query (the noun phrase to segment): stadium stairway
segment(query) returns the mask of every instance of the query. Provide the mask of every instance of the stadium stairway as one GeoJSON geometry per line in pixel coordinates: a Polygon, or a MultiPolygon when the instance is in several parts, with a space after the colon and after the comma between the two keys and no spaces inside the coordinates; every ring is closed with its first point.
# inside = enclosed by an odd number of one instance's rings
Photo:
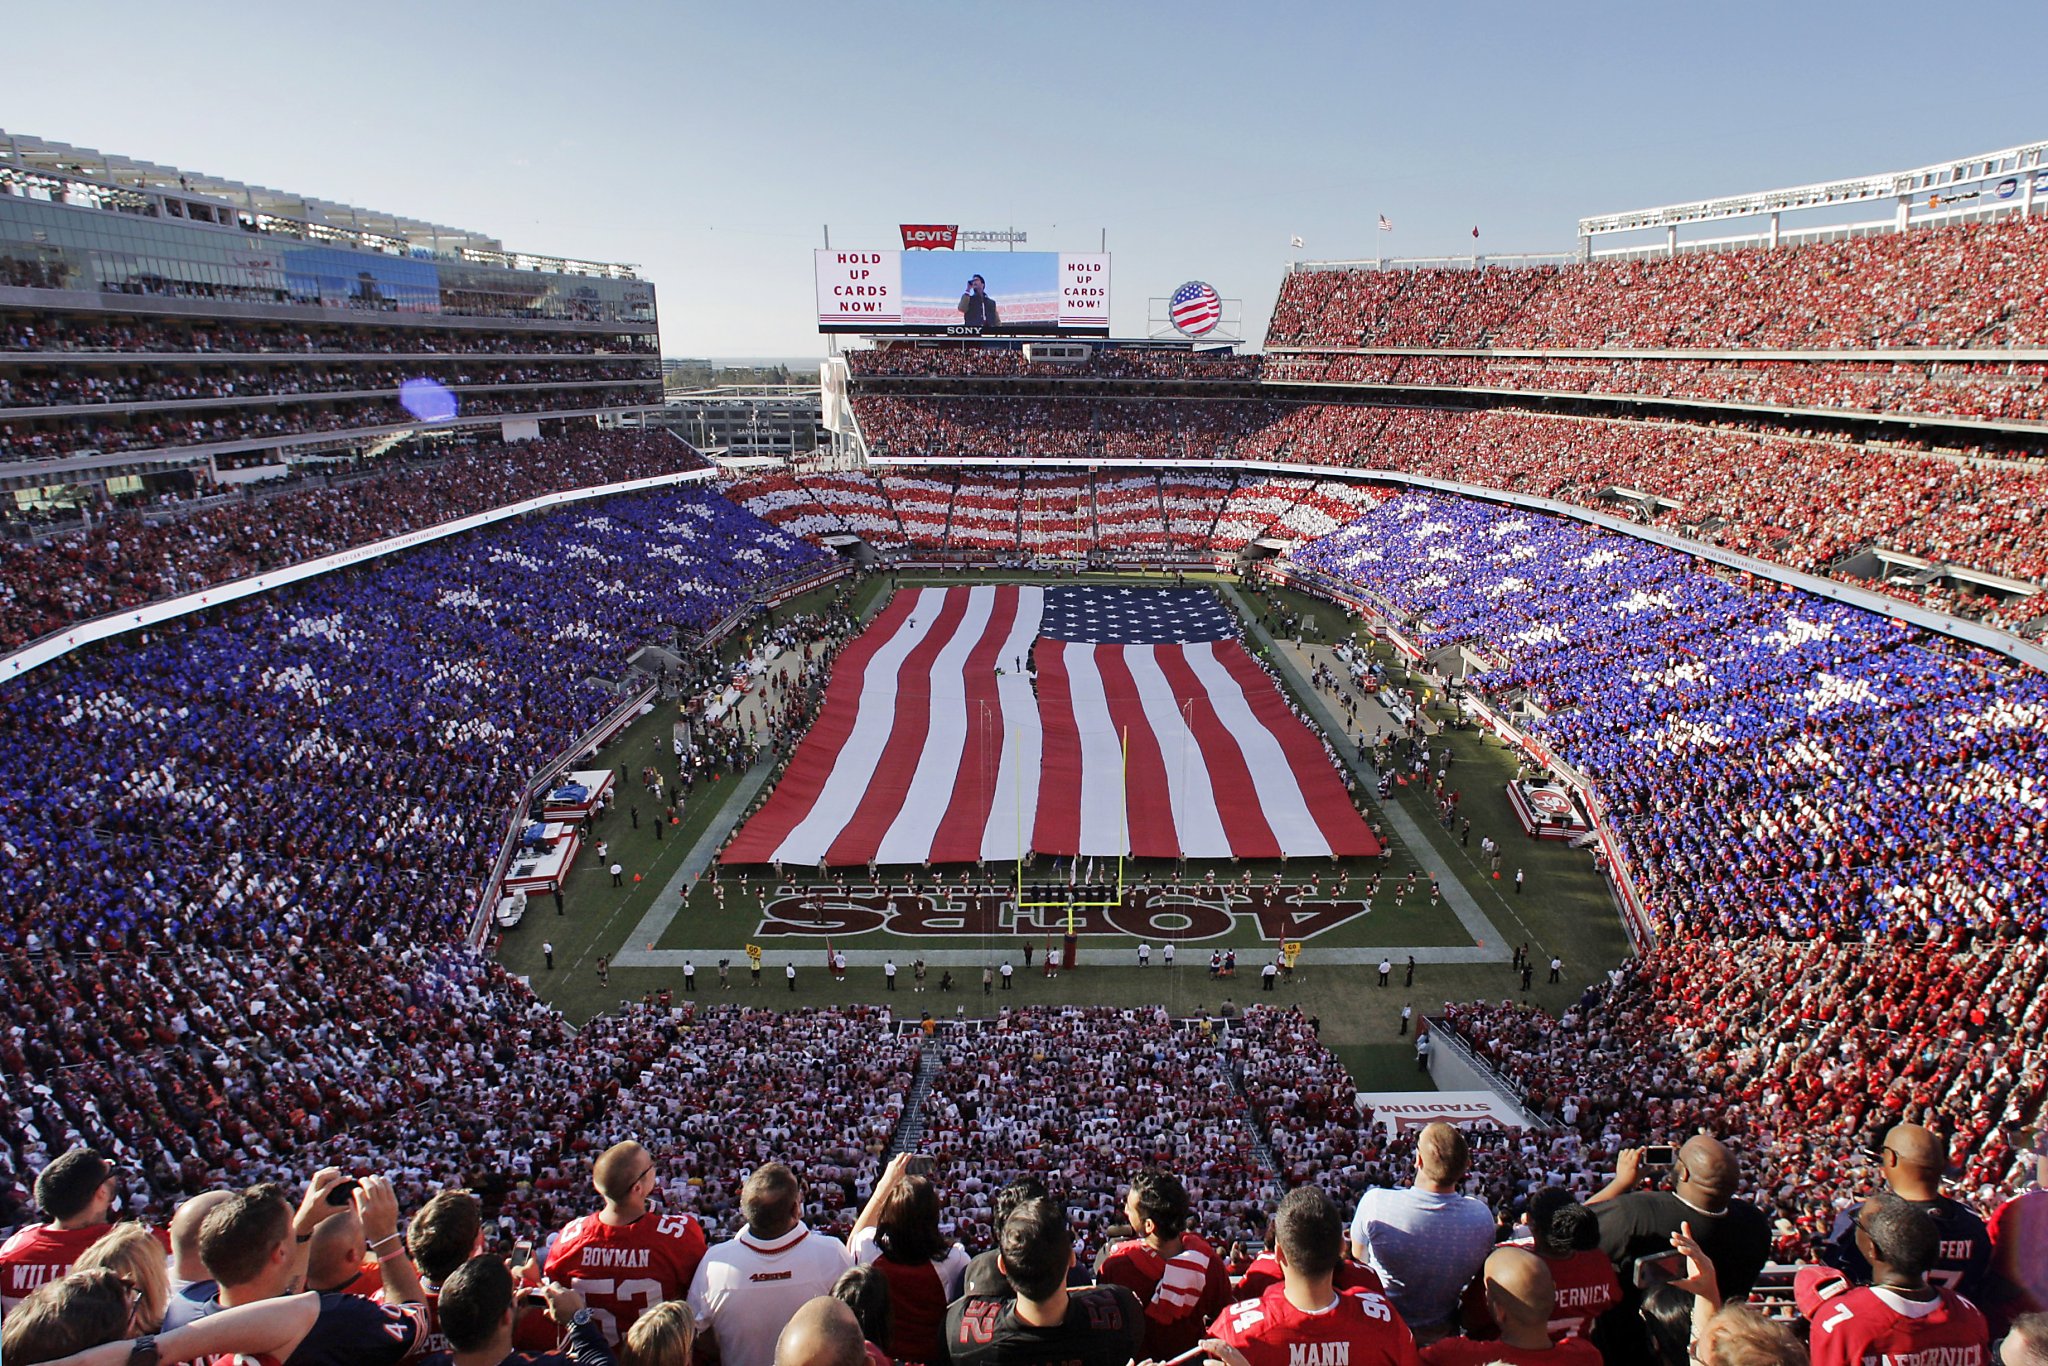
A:
{"type": "Polygon", "coordinates": [[[943,1054],[948,1051],[947,1045],[932,1037],[921,1052],[918,1072],[906,1096],[903,1110],[883,1158],[884,1165],[899,1152],[915,1152],[921,1144],[924,1127],[923,1104],[935,1085],[943,1054]]]}
{"type": "Polygon", "coordinates": [[[1254,1137],[1255,1149],[1266,1170],[1271,1174],[1276,1197],[1284,1180],[1279,1163],[1268,1141],[1268,1131],[1243,1084],[1243,1061],[1231,1055],[1228,1030],[1218,1032],[1217,1041],[1218,1060],[1230,1082],[1232,1090],[1244,1108],[1247,1123],[1254,1137]]]}

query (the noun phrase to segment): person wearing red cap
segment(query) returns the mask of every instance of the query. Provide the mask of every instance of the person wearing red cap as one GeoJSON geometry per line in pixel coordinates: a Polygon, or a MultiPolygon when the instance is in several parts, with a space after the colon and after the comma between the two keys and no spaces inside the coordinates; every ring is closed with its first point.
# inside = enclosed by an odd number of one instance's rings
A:
{"type": "Polygon", "coordinates": [[[1810,1325],[1811,1366],[1859,1366],[1870,1360],[1942,1361],[1950,1366],[1976,1366],[1989,1360],[1989,1330],[1983,1314],[1963,1296],[1930,1284],[1926,1275],[1938,1260],[1941,1234],[1932,1216],[1889,1191],[1865,1201],[1854,1220],[1858,1250],[1873,1269],[1871,1285],[1852,1287],[1836,1270],[1818,1267],[1804,1268],[1795,1279],[1795,1303],[1810,1325]]]}

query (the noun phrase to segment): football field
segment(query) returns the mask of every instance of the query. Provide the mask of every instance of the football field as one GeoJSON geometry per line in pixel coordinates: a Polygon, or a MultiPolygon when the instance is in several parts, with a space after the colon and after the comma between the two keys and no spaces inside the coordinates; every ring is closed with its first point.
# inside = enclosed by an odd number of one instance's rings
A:
{"type": "MultiPolygon", "coordinates": [[[[873,883],[865,870],[712,870],[712,857],[766,788],[768,766],[696,784],[679,825],[654,833],[655,805],[630,777],[650,763],[673,775],[672,713],[659,709],[630,728],[600,757],[623,769],[617,805],[592,833],[627,870],[619,888],[589,851],[569,877],[561,914],[542,896],[502,945],[501,959],[576,1020],[665,989],[683,1000],[686,963],[694,965],[697,997],[766,1006],[883,1002],[909,1013],[985,1015],[1008,1004],[1160,1004],[1177,1013],[1211,1013],[1227,999],[1297,1005],[1321,1018],[1325,1037],[1369,1072],[1407,1046],[1396,1032],[1404,1002],[1421,1014],[1448,1001],[1521,995],[1510,957],[1522,943],[1540,963],[1558,954],[1566,969],[1554,987],[1539,970],[1530,998],[1559,1008],[1627,953],[1626,939],[1590,854],[1524,836],[1505,798],[1513,757],[1475,732],[1445,730],[1431,742],[1454,753],[1451,781],[1472,824],[1468,842],[1440,826],[1429,797],[1397,786],[1388,802],[1367,801],[1389,853],[1384,859],[1196,860],[1125,860],[1119,904],[1074,907],[1081,964],[1047,978],[1044,955],[1069,925],[1066,906],[1017,906],[1015,863],[962,870],[885,869],[873,883]],[[1295,972],[1264,993],[1258,971],[1287,942],[1301,945],[1295,972]],[[1012,987],[983,994],[981,971],[1010,961],[1012,987]],[[1213,949],[1236,950],[1236,978],[1210,976],[1213,949]],[[1484,835],[1503,845],[1501,877],[1495,878],[1479,854],[1484,835]],[[843,981],[827,971],[828,945],[848,960],[843,981]],[[755,986],[746,946],[759,947],[764,970],[755,986]],[[914,990],[913,962],[926,960],[926,991],[914,990]],[[900,972],[890,993],[881,964],[893,959],[900,972]],[[1394,964],[1388,987],[1377,985],[1381,958],[1394,964]],[[609,984],[598,981],[598,958],[610,959],[609,984]],[[1162,962],[1169,937],[1177,944],[1176,965],[1162,962]],[[1149,966],[1138,965],[1139,943],[1151,945],[1149,966]],[[542,942],[554,944],[554,968],[546,967],[542,942]]],[[[1333,737],[1344,732],[1330,701],[1307,681],[1318,652],[1359,625],[1339,608],[1286,590],[1249,591],[1226,579],[1224,592],[1246,625],[1245,647],[1277,664],[1285,689],[1333,737]]],[[[1025,871],[1026,900],[1064,901],[1069,874],[1041,865],[1025,871]]],[[[1077,877],[1115,886],[1118,860],[1099,857],[1077,877]]],[[[889,594],[886,577],[865,583],[858,609],[872,614],[889,594]]],[[[900,575],[899,588],[960,578],[900,575]]],[[[1360,789],[1371,795],[1377,779],[1363,768],[1360,789]]]]}

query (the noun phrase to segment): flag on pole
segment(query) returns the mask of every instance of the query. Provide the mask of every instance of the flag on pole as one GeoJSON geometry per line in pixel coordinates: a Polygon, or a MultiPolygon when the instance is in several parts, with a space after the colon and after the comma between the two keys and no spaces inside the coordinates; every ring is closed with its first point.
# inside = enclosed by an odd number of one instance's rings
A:
{"type": "Polygon", "coordinates": [[[1305,244],[1303,238],[1298,235],[1291,236],[1291,247],[1295,249],[1299,249],[1303,248],[1305,244]]]}
{"type": "Polygon", "coordinates": [[[1380,231],[1389,232],[1393,231],[1393,225],[1389,219],[1383,214],[1378,216],[1378,227],[1380,231]]]}
{"type": "Polygon", "coordinates": [[[1472,237],[1477,238],[1481,235],[1479,229],[1475,224],[1471,232],[1472,237]]]}

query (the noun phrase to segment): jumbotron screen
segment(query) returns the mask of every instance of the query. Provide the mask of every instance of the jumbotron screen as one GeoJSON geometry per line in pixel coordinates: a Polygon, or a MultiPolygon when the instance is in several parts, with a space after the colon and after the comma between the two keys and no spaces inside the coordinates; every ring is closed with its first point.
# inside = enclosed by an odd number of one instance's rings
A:
{"type": "Polygon", "coordinates": [[[911,333],[1108,336],[1110,317],[1110,255],[1035,252],[875,251],[818,250],[815,254],[816,290],[821,333],[911,333]]]}

